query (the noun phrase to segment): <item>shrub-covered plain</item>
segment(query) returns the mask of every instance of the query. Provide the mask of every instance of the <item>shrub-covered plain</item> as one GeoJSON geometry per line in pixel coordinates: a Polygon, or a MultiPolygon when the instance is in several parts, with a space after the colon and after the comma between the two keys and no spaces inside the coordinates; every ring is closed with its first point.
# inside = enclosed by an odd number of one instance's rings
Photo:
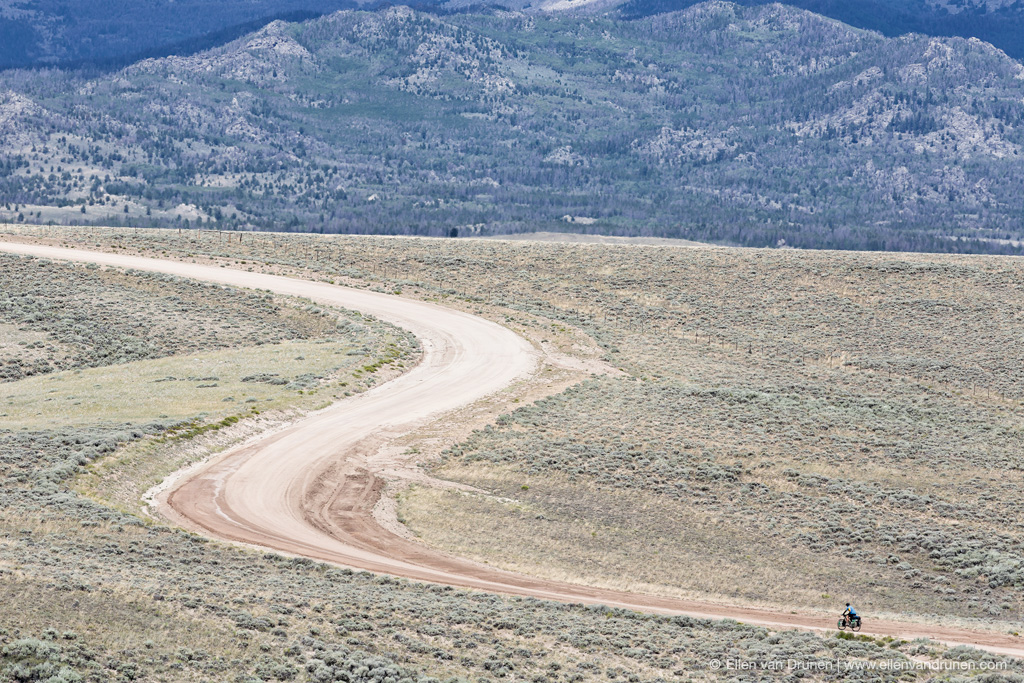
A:
{"type": "MultiPolygon", "coordinates": [[[[547,325],[553,336],[570,327],[586,331],[629,376],[597,379],[501,418],[495,426],[452,448],[439,475],[458,478],[466,464],[465,480],[505,498],[529,500],[552,471],[579,485],[643,492],[736,532],[735,543],[760,561],[782,563],[799,558],[798,578],[780,576],[778,583],[748,584],[749,561],[715,572],[728,598],[830,607],[843,593],[874,609],[1019,622],[1022,608],[1022,523],[1013,493],[1020,485],[1024,348],[1019,343],[1024,305],[1024,264],[1011,258],[514,243],[481,241],[246,235],[240,243],[159,231],[81,231],[76,234],[85,243],[241,260],[437,299],[492,314],[513,326],[547,325]],[[508,467],[534,481],[505,481],[508,467]],[[479,462],[498,465],[489,479],[479,462]]],[[[520,570],[538,521],[531,517],[499,527],[509,533],[474,533],[472,524],[431,536],[430,500],[415,504],[422,491],[406,497],[407,519],[426,538],[520,570]]],[[[677,571],[664,582],[668,591],[704,592],[707,587],[686,578],[686,568],[700,556],[700,544],[684,543],[686,524],[675,525],[639,505],[626,519],[658,519],[657,530],[643,535],[644,524],[625,525],[638,549],[655,539],[675,539],[677,571]]],[[[534,569],[572,574],[580,544],[568,542],[534,569]]],[[[579,578],[609,583],[635,574],[636,555],[579,578]]],[[[568,540],[591,532],[552,502],[535,514],[564,521],[568,540]]],[[[620,525],[599,506],[579,518],[611,529],[620,525]]],[[[470,505],[471,498],[448,493],[446,505],[470,505]]]]}
{"type": "MultiPolygon", "coordinates": [[[[1008,343],[1019,331],[1021,265],[1014,261],[911,256],[596,247],[451,241],[246,236],[238,251],[202,255],[194,235],[90,231],[81,243],[218,259],[436,299],[501,319],[513,327],[537,326],[554,337],[579,328],[598,341],[627,378],[597,378],[513,413],[451,448],[435,473],[484,487],[487,494],[455,496],[419,488],[402,494],[402,514],[426,539],[520,569],[615,585],[628,573],[645,588],[758,602],[831,607],[848,598],[879,611],[964,617],[1006,630],[1020,620],[1019,523],[1009,502],[1019,481],[1019,349],[1008,343]],[[873,340],[858,332],[899,302],[918,302],[927,294],[945,314],[914,316],[890,312],[873,340]],[[450,505],[444,516],[425,514],[423,501],[450,505]],[[957,325],[974,329],[975,335],[954,334],[957,325]]],[[[683,680],[707,678],[710,659],[840,661],[976,656],[927,644],[843,639],[486,595],[331,569],[320,564],[230,548],[148,523],[75,495],[67,489],[68,476],[102,452],[161,433],[168,424],[141,424],[11,432],[3,435],[4,499],[0,505],[0,564],[6,592],[1,676],[16,680],[14,667],[47,667],[42,673],[158,680],[381,680],[423,676],[477,680],[683,680]]],[[[792,671],[727,672],[736,680],[760,680],[791,675],[792,671]]],[[[875,670],[864,680],[894,680],[934,674],[875,670]]],[[[1015,662],[1002,676],[1020,675],[1015,662]]]]}
{"type": "MultiPolygon", "coordinates": [[[[592,570],[605,583],[624,577],[692,592],[707,592],[754,601],[828,608],[844,596],[874,610],[972,616],[1020,623],[1022,577],[1021,521],[1013,504],[1021,485],[1014,424],[997,424],[1003,448],[976,442],[993,426],[980,415],[967,413],[960,423],[929,415],[945,405],[913,409],[926,415],[917,426],[898,405],[878,405],[890,418],[865,425],[862,413],[818,400],[799,400],[799,388],[751,396],[738,391],[711,392],[605,379],[592,381],[506,417],[494,430],[479,432],[452,450],[441,474],[492,492],[496,498],[471,504],[501,508],[497,501],[512,497],[528,507],[528,514],[502,514],[518,522],[516,552],[510,553],[503,533],[465,535],[475,517],[456,525],[447,517],[448,543],[488,561],[521,557],[538,531],[555,535],[548,567],[571,572],[582,546],[592,546],[603,566],[592,570]],[[709,553],[731,561],[717,565],[708,585],[694,570],[709,553]],[[820,413],[831,413],[840,438],[818,437],[820,413]],[[655,545],[666,561],[652,564],[643,549],[655,545]],[[639,410],[626,427],[613,423],[613,416],[639,410]],[[988,448],[992,451],[968,460],[956,451],[988,448]],[[471,466],[481,461],[501,466],[493,469],[471,466]],[[612,495],[617,491],[636,491],[639,495],[612,495]]],[[[439,501],[404,512],[406,520],[428,538],[441,521],[429,514],[439,501]]],[[[471,503],[465,496],[447,493],[444,500],[459,508],[471,503]]]]}
{"type": "MultiPolygon", "coordinates": [[[[123,439],[134,438],[160,427],[148,424],[119,433],[103,430],[0,435],[4,483],[0,497],[0,595],[4,607],[0,628],[0,681],[64,680],[385,681],[425,680],[662,681],[703,677],[711,660],[733,658],[746,661],[871,662],[943,661],[944,652],[934,644],[832,639],[799,632],[773,632],[737,623],[645,615],[600,607],[553,604],[424,585],[221,545],[180,531],[147,523],[68,493],[53,466],[87,461],[123,439]]],[[[968,655],[1016,672],[1020,664],[970,651],[968,655]]],[[[743,680],[765,680],[785,672],[762,672],[739,677],[743,680]]],[[[900,680],[896,673],[879,671],[870,680],[900,680]]]]}
{"type": "Polygon", "coordinates": [[[154,420],[173,427],[140,441],[93,466],[75,486],[91,496],[137,510],[140,494],[180,466],[292,413],[317,407],[376,383],[381,375],[403,367],[416,351],[417,341],[405,332],[350,311],[325,309],[307,302],[160,275],[99,268],[3,255],[0,298],[0,331],[7,345],[0,345],[0,369],[6,381],[0,384],[0,421],[9,430],[47,431],[53,427],[90,429],[98,425],[140,425],[154,420]],[[190,444],[202,435],[207,435],[198,448],[190,444]]]}
{"type": "Polygon", "coordinates": [[[283,306],[274,297],[159,274],[126,272],[0,254],[0,381],[11,381],[42,373],[150,359],[198,351],[273,343],[285,340],[322,339],[336,332],[337,321],[297,306],[283,306]]]}

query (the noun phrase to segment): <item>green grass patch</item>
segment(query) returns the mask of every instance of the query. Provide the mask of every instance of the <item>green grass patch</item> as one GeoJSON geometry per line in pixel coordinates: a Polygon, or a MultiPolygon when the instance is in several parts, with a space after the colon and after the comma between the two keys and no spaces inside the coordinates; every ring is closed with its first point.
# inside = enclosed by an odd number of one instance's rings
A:
{"type": "Polygon", "coordinates": [[[110,367],[68,371],[33,377],[0,386],[0,413],[8,429],[42,429],[56,424],[77,425],[146,421],[156,414],[182,420],[203,414],[219,419],[237,413],[242,406],[258,406],[263,409],[281,406],[292,401],[299,391],[315,390],[320,379],[346,372],[365,358],[362,354],[347,356],[353,346],[344,342],[289,341],[271,345],[194,354],[124,364],[110,367]],[[259,368],[260,374],[254,377],[253,368],[259,368]]]}

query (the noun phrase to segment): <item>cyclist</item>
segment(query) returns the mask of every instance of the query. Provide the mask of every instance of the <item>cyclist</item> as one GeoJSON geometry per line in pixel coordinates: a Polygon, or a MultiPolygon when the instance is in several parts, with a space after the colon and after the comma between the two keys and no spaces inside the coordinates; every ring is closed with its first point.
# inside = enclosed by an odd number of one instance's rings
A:
{"type": "Polygon", "coordinates": [[[848,625],[852,625],[854,621],[858,618],[858,616],[854,608],[848,603],[846,603],[846,608],[842,615],[848,625]]]}

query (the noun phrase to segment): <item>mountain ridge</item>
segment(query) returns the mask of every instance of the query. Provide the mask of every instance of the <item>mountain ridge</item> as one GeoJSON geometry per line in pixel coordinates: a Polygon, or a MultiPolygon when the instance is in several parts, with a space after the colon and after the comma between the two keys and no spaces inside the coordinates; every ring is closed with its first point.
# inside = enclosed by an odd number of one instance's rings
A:
{"type": "Polygon", "coordinates": [[[400,7],[376,12],[343,11],[300,24],[277,22],[238,40],[194,56],[146,60],[110,75],[85,80],[57,72],[44,79],[8,75],[0,83],[0,120],[6,121],[0,144],[0,214],[43,222],[128,222],[132,224],[344,232],[499,234],[548,229],[671,237],[757,246],[1019,252],[1021,213],[1014,198],[1024,173],[1024,104],[1018,96],[1024,66],[978,40],[908,36],[891,39],[784,5],[751,8],[713,1],[679,12],[629,22],[602,17],[578,18],[503,12],[438,16],[400,7]]]}
{"type": "MultiPolygon", "coordinates": [[[[223,44],[276,19],[296,20],[314,18],[342,9],[371,8],[385,3],[362,0],[231,0],[212,4],[205,0],[179,0],[170,3],[157,0],[97,4],[56,0],[3,0],[0,4],[0,69],[39,67],[113,69],[147,57],[191,54],[223,44]]],[[[1024,2],[1013,0],[789,0],[793,6],[836,19],[857,27],[876,30],[890,37],[912,32],[936,36],[976,37],[996,45],[1017,59],[1024,59],[1024,2]]],[[[419,0],[416,8],[442,14],[492,8],[545,12],[601,12],[632,19],[688,8],[700,0],[488,0],[419,0]]],[[[768,4],[767,0],[737,0],[741,4],[751,6],[768,4]]]]}
{"type": "Polygon", "coordinates": [[[193,53],[223,44],[277,19],[303,20],[341,9],[359,7],[358,0],[256,0],[252,2],[229,0],[212,4],[204,0],[178,0],[174,2],[146,1],[96,4],[60,2],[56,0],[0,1],[0,69],[44,67],[57,68],[116,68],[144,58],[193,53]]]}
{"type": "MultiPolygon", "coordinates": [[[[975,37],[995,45],[1016,59],[1024,59],[1024,4],[1017,0],[963,0],[959,2],[928,0],[790,0],[786,4],[834,19],[858,28],[877,31],[890,38],[909,33],[919,33],[935,37],[975,37]]],[[[699,3],[699,0],[623,0],[616,5],[618,14],[628,19],[640,18],[659,13],[679,10],[699,3]]],[[[770,4],[774,0],[737,0],[739,5],[756,6],[770,4]]]]}

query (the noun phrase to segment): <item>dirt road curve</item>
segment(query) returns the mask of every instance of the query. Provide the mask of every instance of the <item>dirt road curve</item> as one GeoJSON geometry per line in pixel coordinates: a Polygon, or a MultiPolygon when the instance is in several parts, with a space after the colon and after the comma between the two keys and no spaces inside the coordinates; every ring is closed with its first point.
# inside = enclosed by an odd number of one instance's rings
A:
{"type": "MultiPolygon", "coordinates": [[[[179,524],[217,538],[261,546],[355,568],[462,587],[569,602],[596,603],[651,612],[731,619],[768,626],[817,630],[834,629],[835,618],[821,615],[797,614],[643,595],[548,581],[502,571],[442,553],[387,532],[375,522],[371,513],[383,487],[371,464],[388,440],[412,431],[432,417],[492,394],[534,371],[539,359],[532,346],[509,330],[480,318],[431,304],[365,291],[283,277],[180,262],[0,241],[0,250],[49,258],[82,261],[171,274],[225,284],[269,290],[363,311],[408,329],[420,338],[424,351],[422,363],[401,377],[342,401],[256,443],[226,453],[181,477],[158,497],[161,512],[179,524]]],[[[865,633],[911,639],[922,636],[953,644],[965,644],[1024,658],[1024,639],[1010,635],[869,619],[865,633]]]]}

